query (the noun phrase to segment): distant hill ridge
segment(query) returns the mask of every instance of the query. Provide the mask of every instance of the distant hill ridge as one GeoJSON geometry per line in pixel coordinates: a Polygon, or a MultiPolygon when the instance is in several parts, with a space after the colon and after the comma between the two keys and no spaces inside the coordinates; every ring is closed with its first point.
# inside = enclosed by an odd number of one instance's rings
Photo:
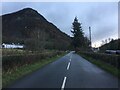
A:
{"type": "Polygon", "coordinates": [[[2,16],[2,38],[4,43],[26,43],[26,42],[31,40],[35,41],[35,40],[40,42],[41,45],[44,44],[44,47],[42,48],[54,48],[59,49],[63,48],[65,49],[70,45],[71,39],[68,35],[59,30],[55,25],[49,22],[40,14],[35,10],[34,10],[31,8],[27,8],[23,9],[19,11],[13,13],[7,14],[2,16]]]}
{"type": "Polygon", "coordinates": [[[120,39],[115,39],[117,40],[112,40],[108,43],[105,44],[100,47],[100,50],[104,52],[107,50],[120,50],[120,39]]]}

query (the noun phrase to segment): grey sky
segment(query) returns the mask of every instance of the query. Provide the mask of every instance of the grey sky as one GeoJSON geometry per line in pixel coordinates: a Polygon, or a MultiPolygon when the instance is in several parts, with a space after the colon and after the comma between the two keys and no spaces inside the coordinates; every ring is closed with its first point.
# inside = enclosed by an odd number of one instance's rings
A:
{"type": "Polygon", "coordinates": [[[2,3],[2,14],[5,14],[14,12],[24,8],[28,7],[32,8],[36,10],[42,15],[50,22],[51,22],[57,26],[60,30],[68,34],[69,35],[71,35],[71,32],[70,32],[72,25],[73,19],[74,21],[75,16],[77,16],[79,20],[82,24],[83,29],[86,36],[88,36],[88,27],[91,26],[92,30],[92,38],[93,46],[96,44],[98,46],[100,45],[102,40],[109,38],[117,38],[118,36],[118,3],[116,2],[102,2],[104,3],[98,2],[77,2],[73,3],[67,2],[62,3],[58,2],[55,3],[51,2],[42,3],[42,2],[37,3],[37,2],[17,2],[6,2],[2,3]]]}

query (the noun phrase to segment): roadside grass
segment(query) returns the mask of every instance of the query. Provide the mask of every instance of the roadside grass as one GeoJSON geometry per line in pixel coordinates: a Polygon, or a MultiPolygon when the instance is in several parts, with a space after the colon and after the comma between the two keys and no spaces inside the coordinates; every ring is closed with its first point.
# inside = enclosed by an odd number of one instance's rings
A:
{"type": "Polygon", "coordinates": [[[120,78],[120,70],[116,68],[111,65],[99,60],[97,60],[95,59],[82,54],[78,54],[80,55],[87,60],[99,67],[106,71],[119,78],[120,78]]]}
{"type": "Polygon", "coordinates": [[[36,71],[46,65],[58,59],[68,53],[62,53],[62,54],[55,56],[51,58],[44,59],[31,65],[25,65],[18,68],[14,71],[6,72],[4,73],[3,71],[2,76],[2,86],[3,88],[6,87],[18,79],[19,79],[35,71],[36,71]]]}

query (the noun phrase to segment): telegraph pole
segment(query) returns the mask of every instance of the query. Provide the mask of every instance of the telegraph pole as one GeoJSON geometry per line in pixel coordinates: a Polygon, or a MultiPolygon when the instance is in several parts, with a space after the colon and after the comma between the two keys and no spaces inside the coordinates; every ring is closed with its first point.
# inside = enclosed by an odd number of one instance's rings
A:
{"type": "Polygon", "coordinates": [[[92,47],[92,46],[91,43],[92,45],[91,38],[91,27],[89,27],[89,35],[90,43],[90,47],[92,47]]]}

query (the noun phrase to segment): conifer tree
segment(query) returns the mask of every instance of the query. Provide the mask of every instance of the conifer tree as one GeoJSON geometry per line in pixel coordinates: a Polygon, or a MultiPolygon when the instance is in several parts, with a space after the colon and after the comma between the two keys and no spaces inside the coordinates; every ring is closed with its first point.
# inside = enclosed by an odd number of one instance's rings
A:
{"type": "Polygon", "coordinates": [[[79,48],[83,48],[84,46],[84,34],[82,28],[81,23],[79,23],[77,17],[75,17],[73,24],[72,22],[72,27],[73,31],[72,29],[71,31],[73,35],[72,42],[72,44],[75,50],[77,50],[79,48]]]}

